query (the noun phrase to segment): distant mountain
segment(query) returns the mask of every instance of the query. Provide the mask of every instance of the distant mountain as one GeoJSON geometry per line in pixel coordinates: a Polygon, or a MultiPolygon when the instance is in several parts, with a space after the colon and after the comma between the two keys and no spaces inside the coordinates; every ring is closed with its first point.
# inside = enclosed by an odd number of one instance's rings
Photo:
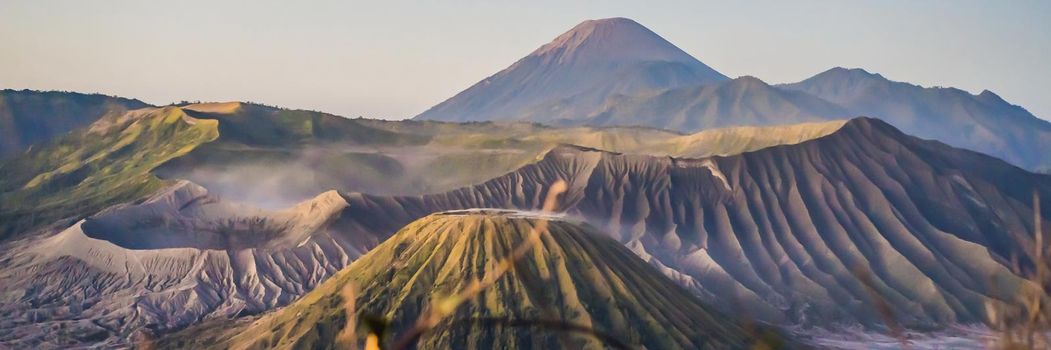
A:
{"type": "Polygon", "coordinates": [[[998,157],[1017,165],[1031,169],[1048,169],[1051,165],[1051,123],[1036,117],[1021,107],[1011,104],[987,89],[976,96],[958,89],[937,87],[929,88],[889,80],[882,76],[859,69],[834,68],[801,82],[779,86],[785,89],[808,93],[844,107],[852,113],[882,119],[915,136],[939,140],[954,146],[968,148],[998,157]]]}
{"type": "Polygon", "coordinates": [[[6,158],[23,151],[30,146],[46,142],[73,130],[90,124],[107,114],[120,114],[128,110],[147,107],[147,104],[138,100],[95,94],[87,94],[68,92],[20,90],[0,90],[0,158],[6,158]]]}
{"type": "Polygon", "coordinates": [[[622,125],[638,125],[664,128],[672,130],[691,131],[734,126],[758,126],[779,125],[837,119],[846,119],[852,116],[849,111],[839,106],[805,93],[784,90],[773,87],[754,77],[741,77],[718,85],[692,86],[666,90],[655,94],[630,96],[616,96],[607,101],[601,108],[584,118],[552,121],[557,124],[607,126],[622,125]]]}
{"type": "Polygon", "coordinates": [[[503,70],[415,117],[419,119],[447,121],[518,120],[544,121],[584,115],[594,110],[610,97],[654,92],[671,88],[718,83],[728,79],[643,26],[625,17],[585,21],[503,70]]]}
{"type": "MultiPolygon", "coordinates": [[[[761,340],[734,319],[715,312],[617,242],[586,225],[555,217],[511,211],[474,210],[433,214],[409,224],[378,247],[294,303],[250,323],[205,324],[162,341],[161,346],[176,348],[266,348],[293,343],[295,348],[339,348],[336,337],[347,323],[347,304],[355,303],[360,326],[368,316],[388,320],[382,342],[389,347],[410,331],[425,310],[458,293],[493,269],[517,246],[523,244],[541,220],[549,222],[549,229],[532,251],[479,296],[471,298],[413,343],[415,349],[550,349],[563,348],[744,349],[761,340]],[[347,287],[356,289],[356,300],[347,301],[341,291],[347,287]]],[[[361,342],[367,329],[363,326],[356,331],[361,342]]]]}

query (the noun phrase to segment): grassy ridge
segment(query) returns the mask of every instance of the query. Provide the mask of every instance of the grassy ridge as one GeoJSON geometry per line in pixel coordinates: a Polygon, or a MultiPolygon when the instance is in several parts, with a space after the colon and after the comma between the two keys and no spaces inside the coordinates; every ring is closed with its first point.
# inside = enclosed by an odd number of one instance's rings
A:
{"type": "Polygon", "coordinates": [[[157,172],[165,177],[186,178],[213,189],[233,189],[225,196],[233,196],[278,184],[272,192],[280,197],[301,200],[325,190],[387,194],[420,194],[440,192],[478,183],[505,174],[532,162],[558,144],[571,144],[619,152],[684,157],[733,154],[786,143],[795,143],[829,134],[842,126],[842,121],[785,127],[712,130],[686,135],[650,128],[556,128],[524,123],[449,123],[425,121],[386,121],[362,119],[347,119],[318,112],[282,110],[258,105],[240,104],[238,109],[226,108],[220,112],[190,113],[196,117],[220,120],[221,138],[167,164],[157,172]],[[280,172],[263,171],[281,166],[280,172]]]}
{"type": "Polygon", "coordinates": [[[175,106],[156,109],[144,109],[118,116],[110,116],[94,124],[90,128],[77,131],[46,146],[32,150],[0,165],[0,173],[6,174],[0,181],[0,237],[5,238],[65,219],[75,220],[94,213],[115,204],[139,199],[161,188],[165,183],[151,174],[151,170],[166,161],[189,152],[199,145],[218,138],[218,121],[194,119],[175,106]]]}
{"type": "Polygon", "coordinates": [[[7,158],[21,153],[30,146],[43,144],[73,130],[90,124],[106,115],[118,115],[128,110],[149,107],[141,101],[97,94],[88,94],[54,91],[8,90],[0,90],[0,158],[7,158]]]}

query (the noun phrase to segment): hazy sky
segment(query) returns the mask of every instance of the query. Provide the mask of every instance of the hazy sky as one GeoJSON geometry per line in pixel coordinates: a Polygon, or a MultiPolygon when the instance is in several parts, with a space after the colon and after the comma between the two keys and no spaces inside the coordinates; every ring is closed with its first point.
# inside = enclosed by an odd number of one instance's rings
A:
{"type": "Polygon", "coordinates": [[[504,67],[583,20],[617,16],[633,18],[727,76],[753,75],[771,83],[798,81],[835,66],[860,67],[893,79],[928,86],[953,86],[975,93],[987,88],[1041,117],[1051,119],[1051,1],[769,1],[669,2],[635,1],[600,2],[536,1],[403,2],[291,1],[110,1],[0,0],[0,88],[73,90],[135,97],[157,105],[180,100],[245,100],[296,108],[317,109],[342,115],[393,118],[411,117],[504,67]]]}

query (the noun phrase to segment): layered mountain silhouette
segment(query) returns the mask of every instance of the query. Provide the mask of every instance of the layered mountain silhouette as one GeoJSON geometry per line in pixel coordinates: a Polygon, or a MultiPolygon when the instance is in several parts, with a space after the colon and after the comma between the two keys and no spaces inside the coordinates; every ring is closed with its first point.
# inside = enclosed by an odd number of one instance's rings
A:
{"type": "Polygon", "coordinates": [[[102,95],[52,91],[42,92],[27,90],[6,90],[0,90],[0,158],[7,158],[23,151],[30,146],[42,144],[73,130],[90,124],[108,114],[120,114],[128,110],[147,107],[147,104],[137,100],[102,95]]]}
{"type": "Polygon", "coordinates": [[[613,97],[601,107],[583,118],[555,121],[560,124],[609,126],[624,125],[638,125],[684,131],[692,131],[745,125],[766,126],[851,118],[851,111],[822,99],[802,92],[783,90],[769,85],[757,78],[745,76],[717,85],[692,86],[666,90],[655,94],[613,97]]]}
{"type": "Polygon", "coordinates": [[[648,93],[671,88],[718,83],[728,79],[643,26],[625,17],[585,21],[524,57],[509,67],[477,83],[466,90],[420,114],[417,119],[449,121],[510,120],[549,121],[586,114],[600,106],[611,96],[648,93]]]}
{"type": "Polygon", "coordinates": [[[933,139],[995,156],[1031,170],[1051,169],[1051,143],[1051,124],[987,91],[974,95],[955,88],[929,88],[898,82],[858,69],[835,68],[798,83],[771,86],[753,77],[726,79],[635,22],[624,19],[605,19],[585,22],[508,68],[422,113],[414,118],[449,121],[530,121],[553,125],[642,126],[689,132],[719,127],[778,125],[866,116],[884,120],[912,135],[933,139]],[[667,67],[675,62],[692,62],[690,72],[677,72],[673,69],[633,69],[630,73],[616,70],[623,65],[610,62],[621,57],[632,57],[626,61],[666,62],[630,65],[667,67]],[[593,58],[580,60],[588,64],[572,64],[580,56],[593,58]],[[592,28],[611,28],[608,35],[594,35],[605,31],[592,28]],[[700,77],[692,71],[711,71],[700,77]]]}
{"type": "Polygon", "coordinates": [[[956,146],[975,150],[998,157],[1014,164],[1031,169],[1048,169],[1051,165],[1051,153],[1044,150],[1051,149],[1051,123],[1036,117],[1021,107],[1009,103],[991,91],[985,90],[976,95],[954,88],[927,88],[907,83],[892,81],[882,76],[859,69],[834,68],[798,83],[781,85],[784,89],[808,93],[844,107],[853,114],[880,118],[915,136],[934,139],[956,146]]]}
{"type": "MultiPolygon", "coordinates": [[[[355,304],[356,317],[387,320],[382,342],[390,346],[409,333],[426,310],[455,297],[475,281],[495,269],[545,221],[546,230],[536,245],[505,274],[476,298],[469,299],[412,344],[418,349],[489,348],[636,348],[691,349],[746,348],[758,340],[754,333],[748,333],[737,321],[712,310],[622,245],[585,224],[543,214],[492,210],[472,210],[432,214],[408,225],[385,242],[293,304],[249,323],[210,325],[190,329],[162,343],[171,347],[248,348],[328,348],[337,344],[340,332],[347,326],[347,308],[355,304]],[[345,288],[355,289],[355,300],[346,300],[345,288]]],[[[358,336],[361,340],[370,329],[361,326],[358,336]]]]}

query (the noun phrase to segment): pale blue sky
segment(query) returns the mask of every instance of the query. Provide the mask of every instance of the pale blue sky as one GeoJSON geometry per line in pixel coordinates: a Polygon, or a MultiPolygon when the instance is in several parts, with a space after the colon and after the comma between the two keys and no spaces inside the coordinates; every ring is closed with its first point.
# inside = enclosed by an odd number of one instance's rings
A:
{"type": "Polygon", "coordinates": [[[342,115],[393,118],[410,117],[503,68],[583,20],[618,16],[633,18],[727,76],[753,75],[771,83],[798,81],[834,66],[861,67],[893,79],[928,86],[953,86],[975,93],[988,89],[1044,118],[1051,118],[1051,1],[777,1],[661,2],[649,1],[583,2],[549,1],[509,2],[479,1],[450,2],[242,1],[109,1],[1,0],[0,11],[0,88],[56,89],[115,94],[161,104],[179,100],[249,100],[296,108],[318,109],[342,115]]]}

